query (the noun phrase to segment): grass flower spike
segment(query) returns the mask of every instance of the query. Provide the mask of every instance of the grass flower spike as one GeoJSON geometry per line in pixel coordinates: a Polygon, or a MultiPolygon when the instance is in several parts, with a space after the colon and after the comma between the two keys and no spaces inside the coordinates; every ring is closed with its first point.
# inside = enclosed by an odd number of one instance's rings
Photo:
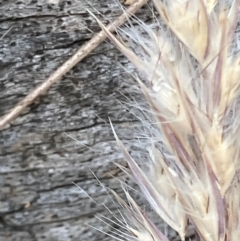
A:
{"type": "MultiPolygon", "coordinates": [[[[118,48],[136,67],[143,76],[144,82],[136,77],[137,81],[151,109],[152,126],[160,133],[154,138],[149,137],[152,146],[148,149],[148,160],[141,160],[148,169],[144,168],[131,157],[115,133],[117,141],[125,156],[134,178],[155,213],[180,235],[181,240],[185,240],[187,226],[191,223],[194,227],[196,232],[196,240],[207,241],[240,241],[240,193],[239,170],[240,158],[239,153],[240,141],[239,122],[240,114],[239,105],[240,57],[236,48],[238,41],[236,35],[236,28],[240,1],[194,0],[152,0],[160,17],[157,23],[148,25],[138,20],[132,20],[139,25],[130,27],[122,31],[124,41],[120,41],[100,23],[107,33],[109,37],[118,48]]],[[[123,240],[155,241],[168,240],[147,217],[128,194],[129,206],[114,193],[119,202],[126,210],[133,226],[127,228],[134,238],[118,239],[123,240]]]]}

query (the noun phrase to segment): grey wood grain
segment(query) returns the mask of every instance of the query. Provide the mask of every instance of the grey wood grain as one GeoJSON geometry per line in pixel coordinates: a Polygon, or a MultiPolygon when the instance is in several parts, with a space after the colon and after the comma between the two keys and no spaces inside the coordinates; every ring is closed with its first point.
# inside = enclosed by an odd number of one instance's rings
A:
{"type": "MultiPolygon", "coordinates": [[[[127,95],[132,92],[123,84],[127,77],[119,63],[130,71],[132,67],[112,44],[106,41],[72,70],[57,84],[37,100],[7,129],[0,132],[0,241],[6,240],[45,241],[80,241],[114,240],[104,234],[95,230],[87,225],[96,226],[104,232],[109,232],[109,227],[94,217],[97,212],[108,216],[107,210],[101,205],[95,205],[73,182],[80,186],[99,203],[104,203],[116,213],[116,206],[112,203],[107,194],[98,184],[94,177],[92,171],[107,186],[122,194],[119,183],[107,173],[111,173],[121,176],[122,174],[112,162],[124,163],[122,156],[117,147],[109,125],[104,122],[110,117],[117,131],[123,140],[132,139],[132,130],[139,125],[137,121],[118,101],[124,99],[121,93],[127,95]]],[[[86,10],[91,8],[84,0],[60,0],[58,4],[50,4],[43,0],[0,0],[0,36],[9,31],[0,41],[0,115],[4,114],[53,71],[72,55],[78,48],[100,30],[99,26],[86,10]]],[[[121,11],[116,1],[112,0],[89,0],[93,7],[106,16],[105,20],[93,9],[91,10],[106,23],[120,15],[121,11]]],[[[138,16],[145,20],[151,19],[151,15],[147,7],[138,12],[138,16]]]]}

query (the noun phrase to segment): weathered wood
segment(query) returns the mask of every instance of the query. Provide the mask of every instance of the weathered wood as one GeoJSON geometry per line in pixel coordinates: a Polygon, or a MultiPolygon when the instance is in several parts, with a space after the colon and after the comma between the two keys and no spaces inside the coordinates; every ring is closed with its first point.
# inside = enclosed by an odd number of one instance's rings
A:
{"type": "MultiPolygon", "coordinates": [[[[0,215],[0,240],[24,240],[28,241],[37,240],[113,240],[88,226],[92,225],[106,232],[110,229],[94,217],[97,212],[106,214],[106,209],[102,205],[97,206],[71,182],[78,184],[99,203],[107,203],[109,208],[117,209],[105,192],[97,184],[91,172],[91,169],[104,184],[120,191],[117,181],[109,177],[106,173],[117,170],[111,161],[120,162],[122,158],[117,148],[109,126],[104,123],[110,117],[118,131],[125,130],[126,137],[131,138],[126,130],[131,128],[131,122],[136,122],[130,114],[121,106],[117,100],[123,99],[119,91],[126,94],[127,90],[122,83],[126,77],[118,63],[126,67],[127,63],[126,59],[107,41],[100,46],[82,62],[69,72],[61,82],[57,84],[45,95],[41,97],[33,104],[7,129],[0,133],[0,215]],[[65,134],[65,132],[79,141],[77,142],[65,134]]],[[[0,1],[0,32],[1,36],[8,32],[0,41],[0,115],[4,114],[76,51],[83,44],[93,36],[89,29],[95,33],[100,30],[99,26],[86,10],[90,8],[85,1],[72,0],[68,1],[61,1],[55,5],[40,0],[36,1],[9,1],[0,1]]],[[[103,20],[106,23],[122,13],[114,0],[90,0],[91,4],[109,20],[103,20]]]]}
{"type": "MultiPolygon", "coordinates": [[[[107,214],[106,209],[100,205],[96,206],[73,182],[79,185],[98,203],[104,203],[116,213],[116,206],[112,203],[107,194],[97,183],[92,172],[105,184],[118,192],[122,193],[117,181],[110,177],[108,173],[122,175],[112,162],[124,163],[117,147],[109,125],[105,124],[110,117],[117,131],[123,139],[131,139],[131,134],[134,127],[138,126],[138,121],[117,101],[125,99],[120,93],[127,95],[132,91],[123,84],[127,77],[119,63],[131,72],[131,66],[128,62],[110,42],[106,41],[64,77],[58,84],[54,85],[46,95],[42,96],[36,101],[7,129],[0,133],[0,241],[6,240],[45,241],[68,241],[77,240],[86,241],[103,240],[114,240],[88,226],[89,225],[97,227],[107,233],[110,229],[93,216],[97,213],[107,214]],[[73,140],[68,135],[77,140],[73,140]]],[[[83,44],[93,36],[89,29],[95,33],[100,30],[99,26],[86,10],[89,6],[85,1],[81,0],[56,1],[58,4],[50,4],[43,0],[20,0],[16,1],[6,0],[0,2],[0,114],[4,114],[67,59],[83,44]]],[[[103,21],[107,23],[122,13],[116,0],[89,0],[93,7],[103,14],[107,18],[103,21]]],[[[151,19],[149,10],[146,6],[138,15],[145,20],[151,19]]],[[[98,17],[103,18],[96,11],[91,9],[98,17]]]]}

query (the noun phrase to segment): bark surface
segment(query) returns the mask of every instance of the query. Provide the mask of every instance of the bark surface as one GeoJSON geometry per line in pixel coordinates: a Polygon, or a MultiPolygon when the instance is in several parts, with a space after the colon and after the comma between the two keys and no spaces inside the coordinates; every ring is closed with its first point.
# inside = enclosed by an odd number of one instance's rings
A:
{"type": "MultiPolygon", "coordinates": [[[[104,207],[91,201],[73,182],[80,186],[98,203],[104,203],[116,213],[116,208],[109,198],[106,192],[99,186],[92,173],[93,171],[101,182],[118,192],[122,193],[118,182],[112,178],[110,174],[122,176],[121,172],[112,162],[123,163],[122,157],[117,147],[109,125],[105,123],[110,117],[121,138],[131,139],[131,129],[137,126],[137,122],[118,101],[124,99],[122,93],[128,95],[130,91],[123,83],[127,77],[119,63],[130,70],[128,62],[111,43],[107,41],[102,44],[63,78],[59,83],[54,85],[45,95],[39,98],[7,129],[0,132],[0,241],[22,240],[27,241],[80,241],[114,240],[104,234],[95,230],[87,225],[97,227],[104,232],[109,232],[109,227],[93,216],[98,213],[110,216],[104,207]]],[[[85,9],[91,9],[99,18],[104,19],[83,0],[53,0],[49,1],[39,0],[1,0],[0,8],[0,115],[4,114],[73,54],[84,43],[100,30],[99,26],[85,9]]],[[[89,0],[93,7],[106,17],[103,23],[107,23],[122,13],[116,0],[89,0]]],[[[151,13],[147,7],[137,13],[142,19],[147,20],[151,18],[151,13]]]]}

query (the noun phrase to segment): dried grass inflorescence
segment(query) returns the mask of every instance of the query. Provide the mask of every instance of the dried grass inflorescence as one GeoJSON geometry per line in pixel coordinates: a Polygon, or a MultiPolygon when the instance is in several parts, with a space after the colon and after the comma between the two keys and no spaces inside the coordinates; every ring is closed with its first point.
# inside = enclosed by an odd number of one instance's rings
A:
{"type": "MultiPolygon", "coordinates": [[[[144,76],[148,83],[144,84],[140,79],[136,78],[151,108],[151,113],[154,117],[153,126],[158,128],[160,134],[158,138],[149,138],[151,145],[149,151],[148,170],[143,170],[129,154],[114,132],[117,141],[125,156],[134,178],[153,210],[172,228],[178,232],[181,240],[185,240],[187,226],[191,223],[195,228],[197,239],[203,241],[240,241],[240,195],[239,168],[240,160],[239,156],[240,138],[239,126],[240,122],[239,97],[240,57],[233,46],[238,43],[236,39],[236,29],[240,1],[194,0],[153,0],[156,9],[161,17],[156,28],[137,20],[139,27],[131,27],[125,33],[132,48],[126,46],[105,29],[109,37],[119,49],[136,67],[144,76]]],[[[159,241],[169,240],[154,224],[140,208],[127,192],[128,206],[117,194],[113,193],[120,204],[125,208],[128,221],[123,225],[129,234],[120,233],[119,240],[159,241]]]]}

